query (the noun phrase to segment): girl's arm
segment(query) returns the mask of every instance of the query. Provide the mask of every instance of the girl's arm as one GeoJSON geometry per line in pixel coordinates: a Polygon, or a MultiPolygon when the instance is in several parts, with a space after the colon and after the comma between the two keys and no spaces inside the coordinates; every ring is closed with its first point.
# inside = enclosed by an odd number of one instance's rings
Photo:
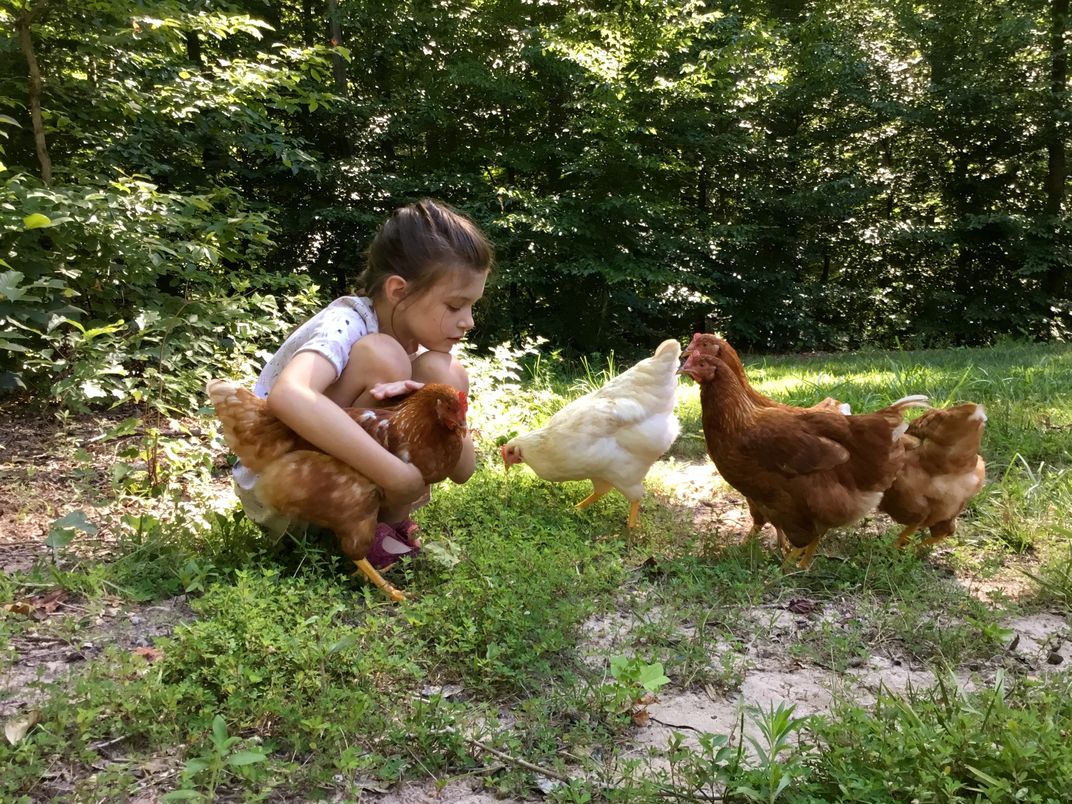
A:
{"type": "Polygon", "coordinates": [[[324,357],[312,351],[298,353],[288,364],[275,383],[267,399],[269,410],[292,429],[315,446],[359,471],[384,490],[386,506],[404,505],[419,498],[426,489],[420,470],[404,462],[383,448],[323,392],[336,379],[334,366],[324,357]]]}

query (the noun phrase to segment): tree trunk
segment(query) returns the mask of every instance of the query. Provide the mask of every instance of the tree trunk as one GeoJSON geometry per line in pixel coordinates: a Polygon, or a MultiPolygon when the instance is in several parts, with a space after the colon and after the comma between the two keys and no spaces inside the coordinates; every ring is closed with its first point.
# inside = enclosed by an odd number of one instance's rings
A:
{"type": "MultiPolygon", "coordinates": [[[[342,37],[338,6],[338,0],[328,0],[330,36],[332,46],[342,45],[342,37]]],[[[348,90],[346,67],[345,61],[341,55],[336,53],[333,57],[333,68],[336,90],[340,95],[346,95],[348,90]]]]}
{"type": "Polygon", "coordinates": [[[16,23],[21,49],[27,63],[29,79],[29,99],[33,132],[36,150],[40,165],[42,181],[47,186],[51,184],[52,176],[52,166],[47,146],[41,109],[42,79],[34,51],[31,30],[32,23],[45,12],[48,6],[48,0],[44,0],[38,6],[23,13],[16,19],[16,23]]]}
{"type": "MultiPolygon", "coordinates": [[[[1050,89],[1050,115],[1047,122],[1048,134],[1047,138],[1048,166],[1044,185],[1046,197],[1044,211],[1046,216],[1055,220],[1060,216],[1064,201],[1065,185],[1068,177],[1066,152],[1063,133],[1058,124],[1058,117],[1064,109],[1068,74],[1068,58],[1065,38],[1068,26],[1069,0],[1053,0],[1051,6],[1050,48],[1051,52],[1050,89]]],[[[1068,266],[1055,260],[1050,265],[1044,280],[1044,289],[1052,302],[1065,296],[1068,288],[1068,266]]]]}
{"type": "Polygon", "coordinates": [[[188,30],[185,35],[186,43],[187,56],[189,60],[199,71],[203,70],[204,66],[201,43],[197,31],[193,30],[188,30]]]}
{"type": "MultiPolygon", "coordinates": [[[[336,92],[341,96],[345,97],[349,96],[347,65],[342,55],[336,52],[332,54],[332,63],[336,92]]],[[[342,45],[342,35],[338,4],[338,0],[328,0],[328,20],[331,46],[336,47],[342,45]]],[[[336,133],[344,156],[348,157],[353,155],[354,149],[349,129],[346,124],[344,117],[338,116],[336,120],[336,133]]]]}
{"type": "Polygon", "coordinates": [[[709,205],[709,192],[708,169],[705,163],[701,162],[699,170],[697,192],[697,208],[702,213],[707,213],[709,205]]]}
{"type": "Polygon", "coordinates": [[[313,18],[312,0],[302,0],[302,26],[303,42],[306,47],[311,47],[315,45],[313,18]]]}
{"type": "MultiPolygon", "coordinates": [[[[892,142],[892,137],[887,137],[881,141],[881,162],[883,166],[888,172],[890,176],[893,176],[894,166],[894,162],[892,142]]],[[[895,207],[895,197],[894,180],[891,178],[886,198],[885,216],[887,220],[892,220],[895,207]]]]}

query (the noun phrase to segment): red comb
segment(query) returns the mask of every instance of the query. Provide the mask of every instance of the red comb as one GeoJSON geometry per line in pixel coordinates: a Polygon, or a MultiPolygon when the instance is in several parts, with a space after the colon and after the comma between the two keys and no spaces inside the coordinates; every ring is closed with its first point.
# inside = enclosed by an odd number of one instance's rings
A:
{"type": "Polygon", "coordinates": [[[458,391],[458,397],[463,418],[467,415],[468,404],[467,395],[466,391],[458,391]]]}

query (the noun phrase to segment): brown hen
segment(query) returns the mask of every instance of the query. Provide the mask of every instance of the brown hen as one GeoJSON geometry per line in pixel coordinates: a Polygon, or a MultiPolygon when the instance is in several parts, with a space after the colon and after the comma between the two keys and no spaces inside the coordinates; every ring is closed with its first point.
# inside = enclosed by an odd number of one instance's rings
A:
{"type": "MultiPolygon", "coordinates": [[[[373,540],[382,494],[378,486],[353,467],[317,449],[269,412],[265,401],[233,383],[212,379],[205,387],[222,425],[227,443],[245,466],[259,474],[254,490],[260,500],[283,515],[333,530],[338,538],[342,550],[373,583],[397,601],[405,596],[381,576],[365,558],[373,540]]],[[[345,411],[374,438],[397,457],[418,467],[427,484],[445,479],[459,459],[466,430],[467,394],[443,384],[427,384],[390,407],[374,409],[350,408],[345,411]]]]}
{"type": "Polygon", "coordinates": [[[799,566],[804,570],[811,564],[821,536],[831,528],[853,523],[875,508],[903,464],[905,449],[900,440],[907,427],[903,420],[904,408],[926,406],[926,396],[909,396],[875,413],[848,416],[832,410],[796,411],[756,404],[735,372],[717,357],[695,351],[680,370],[700,384],[703,428],[708,451],[722,477],[747,498],[752,506],[794,546],[786,560],[800,558],[799,566]]]}
{"type": "Polygon", "coordinates": [[[952,534],[956,526],[956,519],[973,496],[982,488],[985,478],[985,463],[979,452],[984,426],[987,420],[984,408],[976,403],[965,403],[951,408],[930,410],[910,424],[905,439],[907,449],[904,465],[880,502],[879,509],[904,526],[897,540],[898,546],[903,547],[917,530],[928,527],[931,535],[921,542],[921,546],[931,545],[952,534]]]}
{"type": "MultiPolygon", "coordinates": [[[[772,399],[755,390],[748,379],[742,362],[738,354],[729,342],[714,334],[708,333],[694,333],[692,340],[683,353],[686,357],[694,353],[703,353],[717,357],[734,372],[748,396],[757,406],[775,408],[792,412],[803,412],[821,410],[831,410],[847,414],[851,412],[850,406],[831,397],[827,397],[814,405],[806,408],[785,404],[772,399]]],[[[745,540],[754,538],[768,521],[756,505],[746,497],[746,501],[753,524],[745,540]]],[[[784,551],[786,547],[783,533],[778,531],[778,545],[784,551]]]]}

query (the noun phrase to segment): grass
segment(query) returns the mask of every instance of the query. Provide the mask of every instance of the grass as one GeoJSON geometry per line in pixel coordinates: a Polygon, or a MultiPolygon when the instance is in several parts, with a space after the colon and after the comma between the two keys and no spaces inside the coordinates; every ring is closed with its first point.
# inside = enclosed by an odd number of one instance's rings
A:
{"type": "MultiPolygon", "coordinates": [[[[90,616],[186,594],[193,616],[146,655],[114,643],[68,678],[45,683],[24,737],[0,742],[0,800],[123,800],[146,792],[172,800],[348,798],[408,780],[470,778],[497,795],[564,802],[687,800],[770,801],[1061,800],[1072,774],[1061,731],[1069,716],[1068,673],[1030,674],[1008,657],[1008,618],[1037,609],[1072,615],[1072,487],[1072,348],[1008,343],[994,349],[745,359],[757,388],[784,401],[807,404],[830,393],[864,411],[916,392],[943,403],[969,399],[987,405],[988,486],[964,515],[948,551],[923,559],[890,546],[895,529],[877,519],[864,529],[835,534],[810,572],[783,574],[771,553],[714,529],[696,531],[690,511],[656,493],[645,500],[637,533],[623,533],[628,505],[616,494],[579,513],[571,505],[587,494],[586,483],[546,484],[524,470],[505,473],[494,462],[496,441],[539,422],[598,378],[598,366],[572,373],[532,354],[495,378],[476,360],[471,418],[481,426],[481,467],[469,484],[439,488],[418,516],[427,538],[422,556],[391,574],[413,600],[396,606],[354,577],[329,543],[268,545],[242,516],[187,500],[187,479],[204,474],[205,458],[219,443],[188,442],[152,495],[176,500],[169,517],[147,513],[114,524],[121,538],[111,561],[67,559],[0,578],[0,604],[63,587],[90,616]],[[875,656],[893,657],[941,680],[936,689],[880,692],[873,706],[844,693],[830,714],[803,717],[787,705],[746,713],[735,734],[680,734],[656,749],[663,761],[652,767],[632,745],[639,678],[659,664],[670,680],[661,694],[703,691],[732,703],[749,673],[771,661],[845,679],[875,656]],[[1016,601],[979,601],[957,579],[1015,573],[1032,591],[1016,601]],[[621,623],[608,644],[593,644],[591,625],[621,623]]],[[[76,615],[36,622],[0,614],[0,661],[11,664],[33,634],[76,642],[85,622],[76,615]]],[[[703,460],[698,394],[683,382],[679,407],[684,433],[670,452],[675,461],[703,460]]],[[[113,494],[149,497],[142,480],[125,473],[113,494]]]]}

